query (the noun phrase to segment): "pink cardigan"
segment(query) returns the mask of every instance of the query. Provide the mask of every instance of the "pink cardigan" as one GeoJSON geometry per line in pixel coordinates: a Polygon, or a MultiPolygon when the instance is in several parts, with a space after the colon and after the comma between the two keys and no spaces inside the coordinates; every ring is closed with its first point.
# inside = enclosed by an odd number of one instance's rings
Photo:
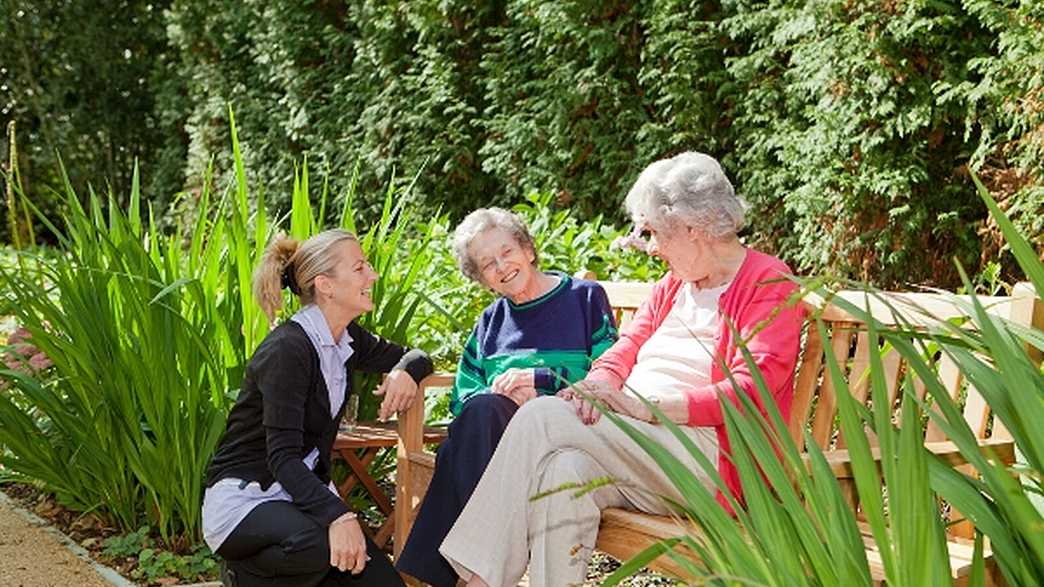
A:
{"type": "MultiPolygon", "coordinates": [[[[739,386],[764,413],[756,385],[728,322],[731,321],[743,339],[785,421],[789,416],[804,313],[800,304],[786,306],[787,297],[797,289],[796,285],[782,276],[790,274],[789,268],[775,257],[748,248],[746,257],[733,281],[719,299],[720,330],[716,338],[715,352],[710,383],[687,390],[689,415],[688,426],[714,426],[720,443],[718,469],[731,493],[743,503],[739,475],[729,456],[729,446],[719,397],[725,397],[738,406],[742,405],[722,366],[723,360],[739,386]]],[[[620,389],[634,366],[640,348],[663,322],[673,305],[682,282],[669,273],[654,286],[650,299],[643,303],[630,322],[620,333],[620,339],[595,362],[587,378],[608,380],[620,389]]],[[[717,500],[729,509],[724,496],[719,493],[717,500]]]]}

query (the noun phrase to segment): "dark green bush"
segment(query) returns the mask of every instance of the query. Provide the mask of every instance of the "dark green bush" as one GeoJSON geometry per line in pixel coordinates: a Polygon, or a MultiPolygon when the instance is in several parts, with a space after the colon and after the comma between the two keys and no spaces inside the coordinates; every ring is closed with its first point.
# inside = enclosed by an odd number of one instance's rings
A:
{"type": "MultiPolygon", "coordinates": [[[[456,218],[479,205],[519,203],[531,190],[548,191],[582,218],[622,219],[619,202],[640,169],[657,158],[692,148],[719,156],[752,204],[750,241],[783,257],[804,273],[827,271],[892,287],[913,282],[956,287],[953,257],[974,268],[996,259],[1004,244],[971,187],[968,170],[977,171],[1019,227],[1037,244],[1044,233],[1044,100],[1044,10],[1036,0],[825,0],[814,2],[791,0],[498,1],[478,4],[459,0],[388,1],[286,0],[122,2],[122,13],[67,1],[49,9],[8,0],[7,35],[0,37],[0,106],[25,127],[30,159],[23,170],[34,199],[55,179],[45,156],[54,145],[76,162],[73,185],[102,176],[121,186],[134,155],[155,171],[144,183],[158,212],[172,218],[195,207],[202,172],[214,157],[219,185],[230,177],[227,105],[236,106],[252,181],[277,210],[287,210],[295,163],[307,157],[314,173],[330,172],[332,194],[346,193],[355,163],[361,163],[359,210],[374,215],[388,178],[419,176],[415,190],[424,202],[456,218]],[[95,167],[106,151],[91,137],[102,137],[121,156],[95,167]],[[40,49],[33,68],[22,69],[19,50],[40,49]],[[166,197],[188,187],[182,207],[169,207],[166,197]],[[116,91],[135,79],[146,79],[125,98],[116,91]],[[133,45],[132,60],[124,65],[122,47],[133,45]]],[[[1005,256],[1004,276],[1011,280],[1013,263],[1005,256]]]]}
{"type": "MultiPolygon", "coordinates": [[[[142,162],[142,185],[159,209],[182,187],[187,136],[183,125],[186,106],[181,73],[174,62],[177,57],[168,43],[164,15],[172,0],[57,0],[46,2],[0,0],[0,129],[5,137],[0,143],[0,169],[7,170],[9,160],[7,130],[9,121],[17,121],[22,183],[34,204],[56,220],[61,216],[59,193],[65,192],[56,152],[60,152],[72,183],[83,194],[87,184],[104,193],[108,185],[129,186],[135,161],[142,162]]],[[[7,222],[0,227],[0,241],[9,241],[7,222]]],[[[0,211],[6,219],[6,204],[0,211]]],[[[1,173],[0,187],[6,187],[1,173]]]]}
{"type": "Polygon", "coordinates": [[[936,85],[957,83],[969,77],[968,61],[988,50],[990,39],[973,17],[946,3],[857,1],[849,2],[782,2],[769,5],[730,1],[733,11],[723,22],[723,30],[746,45],[743,54],[729,61],[729,70],[738,85],[732,135],[736,143],[729,162],[754,207],[755,234],[783,252],[804,271],[832,268],[846,274],[883,283],[956,281],[951,255],[976,265],[979,249],[973,224],[985,215],[967,177],[968,148],[961,105],[937,99],[936,85]]]}
{"type": "Polygon", "coordinates": [[[1040,162],[1041,13],[1032,3],[843,1],[758,3],[742,1],[548,2],[518,0],[474,6],[463,2],[360,2],[347,7],[283,2],[243,11],[208,7],[192,13],[196,23],[250,20],[241,37],[186,35],[178,45],[185,48],[202,39],[220,50],[194,53],[199,62],[187,68],[207,74],[195,111],[223,133],[222,102],[247,100],[244,124],[269,185],[279,185],[306,148],[319,167],[343,168],[358,159],[364,163],[364,185],[378,185],[397,167],[409,175],[428,163],[416,188],[426,201],[439,204],[455,218],[478,205],[516,202],[531,189],[551,191],[583,219],[603,214],[620,221],[619,201],[639,170],[654,159],[690,148],[720,155],[752,205],[750,238],[806,272],[829,270],[886,285],[914,282],[957,285],[952,256],[972,267],[995,257],[1001,245],[970,185],[967,168],[979,169],[1031,239],[1042,233],[1040,162]],[[982,229],[992,236],[983,247],[982,229]],[[256,66],[267,73],[249,77],[256,66]]]}

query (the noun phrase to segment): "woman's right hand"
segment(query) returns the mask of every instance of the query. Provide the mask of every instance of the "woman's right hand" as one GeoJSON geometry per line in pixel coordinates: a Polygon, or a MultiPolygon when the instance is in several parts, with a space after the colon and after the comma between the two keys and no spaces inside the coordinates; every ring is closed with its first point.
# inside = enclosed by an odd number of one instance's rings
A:
{"type": "Polygon", "coordinates": [[[603,400],[606,395],[620,393],[609,381],[585,379],[574,384],[572,392],[567,396],[573,403],[578,417],[584,424],[593,425],[601,419],[601,413],[591,400],[596,399],[603,400]]]}
{"type": "Polygon", "coordinates": [[[366,540],[358,520],[353,514],[349,513],[336,520],[329,526],[328,533],[330,548],[330,564],[342,571],[350,571],[354,576],[362,572],[368,560],[366,540]]]}

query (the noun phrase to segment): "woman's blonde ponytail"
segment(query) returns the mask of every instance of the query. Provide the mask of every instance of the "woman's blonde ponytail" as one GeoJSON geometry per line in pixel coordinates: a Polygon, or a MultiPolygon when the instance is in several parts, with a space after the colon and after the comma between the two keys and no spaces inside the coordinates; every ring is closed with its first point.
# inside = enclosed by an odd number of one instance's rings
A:
{"type": "Polygon", "coordinates": [[[269,319],[270,324],[274,323],[276,315],[283,305],[284,273],[293,274],[292,260],[299,249],[299,242],[279,234],[266,249],[263,255],[261,263],[256,269],[253,276],[253,293],[261,308],[269,319]]]}

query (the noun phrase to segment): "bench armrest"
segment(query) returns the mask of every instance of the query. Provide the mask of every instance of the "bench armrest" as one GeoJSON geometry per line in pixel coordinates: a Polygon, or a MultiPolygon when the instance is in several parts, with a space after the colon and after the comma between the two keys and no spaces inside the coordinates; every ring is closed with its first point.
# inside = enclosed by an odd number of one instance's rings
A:
{"type": "Polygon", "coordinates": [[[424,423],[425,419],[425,393],[430,388],[442,388],[452,386],[456,377],[450,373],[435,373],[425,378],[419,383],[417,393],[409,408],[399,413],[397,419],[397,429],[396,506],[394,512],[394,552],[397,558],[403,546],[430,478],[434,463],[433,456],[422,453],[425,439],[424,423]]]}
{"type": "Polygon", "coordinates": [[[422,379],[418,386],[414,400],[409,408],[399,413],[397,417],[397,430],[400,450],[413,451],[422,450],[423,442],[425,407],[425,395],[427,390],[431,388],[445,388],[453,385],[456,376],[452,373],[436,372],[422,379]]]}

